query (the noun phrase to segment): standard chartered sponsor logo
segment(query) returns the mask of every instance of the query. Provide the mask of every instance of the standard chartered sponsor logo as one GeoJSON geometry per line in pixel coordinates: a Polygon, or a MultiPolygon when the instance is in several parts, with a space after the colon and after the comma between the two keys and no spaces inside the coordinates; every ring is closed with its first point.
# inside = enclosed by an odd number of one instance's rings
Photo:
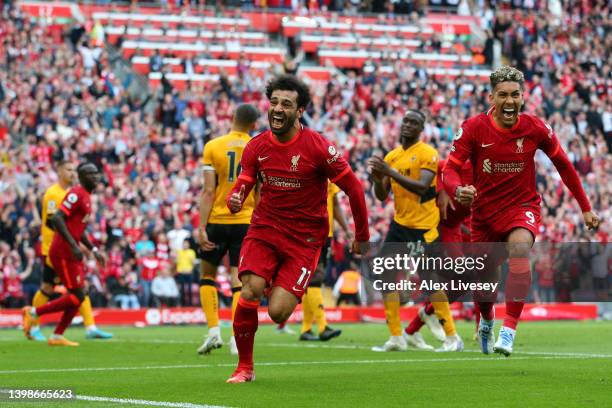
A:
{"type": "Polygon", "coordinates": [[[490,159],[485,159],[483,162],[483,173],[519,173],[523,171],[525,167],[525,162],[509,162],[495,163],[491,163],[490,159]]]}
{"type": "Polygon", "coordinates": [[[490,159],[485,159],[483,163],[483,172],[487,173],[491,173],[491,166],[490,159]]]}
{"type": "Polygon", "coordinates": [[[494,172],[509,173],[515,173],[522,172],[525,166],[525,162],[506,162],[504,163],[495,163],[493,167],[494,172]]]}
{"type": "Polygon", "coordinates": [[[277,187],[288,188],[300,188],[301,184],[299,180],[287,178],[271,176],[267,176],[267,181],[269,185],[277,187]]]}

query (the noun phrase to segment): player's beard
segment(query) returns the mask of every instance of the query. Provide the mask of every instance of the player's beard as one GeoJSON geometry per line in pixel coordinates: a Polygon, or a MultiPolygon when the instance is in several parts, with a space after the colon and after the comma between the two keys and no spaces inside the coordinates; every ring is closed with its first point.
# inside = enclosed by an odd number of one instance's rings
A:
{"type": "Polygon", "coordinates": [[[277,136],[282,136],[289,132],[294,125],[296,121],[297,115],[293,114],[281,113],[276,113],[270,110],[268,114],[269,124],[271,132],[277,136]]]}

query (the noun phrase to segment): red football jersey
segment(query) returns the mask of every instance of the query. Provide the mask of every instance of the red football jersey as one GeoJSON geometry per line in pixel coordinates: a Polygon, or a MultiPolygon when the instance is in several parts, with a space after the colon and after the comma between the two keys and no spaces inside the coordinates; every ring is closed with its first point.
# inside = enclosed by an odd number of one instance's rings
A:
{"type": "Polygon", "coordinates": [[[318,133],[310,129],[302,127],[290,142],[283,144],[268,130],[251,139],[245,147],[241,161],[242,171],[240,177],[254,180],[257,176],[262,183],[261,192],[261,199],[252,215],[251,226],[270,226],[307,244],[321,245],[327,237],[329,230],[327,208],[327,180],[335,181],[347,174],[352,169],[335,147],[318,133]]]}
{"type": "MultiPolygon", "coordinates": [[[[454,197],[450,197],[453,199],[454,211],[449,205],[447,209],[446,219],[440,218],[440,224],[450,228],[458,227],[464,220],[470,216],[472,208],[461,205],[454,197]]],[[[463,166],[460,173],[462,185],[469,185],[473,184],[473,167],[469,159],[463,166]]],[[[443,170],[446,164],[447,160],[440,160],[438,164],[437,183],[438,189],[442,189],[443,184],[441,179],[443,170]]]]}
{"type": "Polygon", "coordinates": [[[472,207],[472,220],[480,222],[490,222],[509,208],[539,206],[541,200],[536,188],[536,175],[534,157],[537,149],[541,149],[550,157],[555,155],[560,147],[558,140],[552,128],[534,115],[524,113],[519,115],[516,125],[509,129],[500,128],[493,120],[492,109],[487,112],[466,120],[457,134],[448,160],[460,166],[469,158],[473,164],[474,184],[477,194],[472,207]]]}
{"type": "MultiPolygon", "coordinates": [[[[69,190],[61,204],[60,209],[66,216],[66,225],[69,232],[76,242],[79,243],[88,224],[91,212],[91,204],[90,193],[80,185],[76,185],[69,190]]],[[[72,258],[72,252],[69,244],[58,231],[54,235],[50,249],[50,253],[53,252],[62,256],[72,258]]]]}

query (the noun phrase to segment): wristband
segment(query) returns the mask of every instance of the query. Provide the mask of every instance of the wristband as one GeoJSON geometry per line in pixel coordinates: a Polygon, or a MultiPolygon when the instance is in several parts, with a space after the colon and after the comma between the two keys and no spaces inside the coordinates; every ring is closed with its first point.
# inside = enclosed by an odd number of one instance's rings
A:
{"type": "Polygon", "coordinates": [[[99,252],[99,248],[97,247],[93,247],[92,250],[93,253],[95,253],[99,252]]]}

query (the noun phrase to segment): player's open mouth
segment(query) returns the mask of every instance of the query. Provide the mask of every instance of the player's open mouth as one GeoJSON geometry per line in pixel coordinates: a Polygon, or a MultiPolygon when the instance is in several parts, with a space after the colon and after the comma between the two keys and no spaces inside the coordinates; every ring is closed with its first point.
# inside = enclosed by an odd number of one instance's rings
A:
{"type": "Polygon", "coordinates": [[[271,120],[271,127],[276,128],[282,128],[284,124],[284,117],[277,117],[273,116],[271,120]]]}
{"type": "Polygon", "coordinates": [[[503,117],[506,119],[513,119],[515,115],[516,111],[516,109],[514,108],[504,108],[503,111],[503,117]]]}

